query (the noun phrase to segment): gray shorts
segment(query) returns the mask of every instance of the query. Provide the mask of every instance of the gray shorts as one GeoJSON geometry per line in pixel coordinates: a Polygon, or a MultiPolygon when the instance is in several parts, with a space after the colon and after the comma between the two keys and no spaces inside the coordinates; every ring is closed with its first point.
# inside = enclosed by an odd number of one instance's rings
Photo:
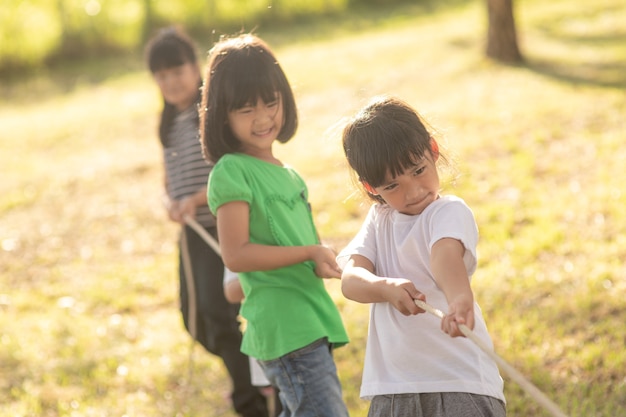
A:
{"type": "Polygon", "coordinates": [[[376,396],[372,399],[369,410],[368,417],[506,417],[505,405],[501,400],[488,396],[466,393],[443,393],[400,394],[380,395],[376,396]]]}

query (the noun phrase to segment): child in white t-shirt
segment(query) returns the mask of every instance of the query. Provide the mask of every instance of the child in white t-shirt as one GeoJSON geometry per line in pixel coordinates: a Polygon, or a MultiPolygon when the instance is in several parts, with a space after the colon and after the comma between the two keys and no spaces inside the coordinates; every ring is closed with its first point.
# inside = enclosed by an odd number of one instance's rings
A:
{"type": "Polygon", "coordinates": [[[465,324],[489,347],[492,343],[478,304],[474,302],[470,281],[477,264],[476,251],[478,232],[472,212],[462,199],[454,196],[441,196],[437,163],[443,160],[436,142],[414,109],[397,98],[381,97],[374,99],[351,120],[343,131],[343,146],[348,161],[366,192],[375,202],[359,232],[337,258],[342,270],[342,292],[347,298],[371,305],[370,321],[360,397],[372,399],[368,416],[439,416],[454,417],[474,415],[500,417],[506,415],[502,381],[495,362],[469,340],[463,337],[458,325],[465,324]],[[441,322],[428,315],[414,303],[416,299],[423,300],[447,313],[441,322]]]}

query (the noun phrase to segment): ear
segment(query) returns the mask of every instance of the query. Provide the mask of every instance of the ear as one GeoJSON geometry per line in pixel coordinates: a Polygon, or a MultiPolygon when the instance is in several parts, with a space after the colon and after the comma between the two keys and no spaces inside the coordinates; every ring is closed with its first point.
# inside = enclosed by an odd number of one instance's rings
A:
{"type": "Polygon", "coordinates": [[[432,138],[430,140],[432,156],[433,156],[433,160],[436,162],[438,160],[439,156],[439,147],[436,141],[432,138]]]}
{"type": "Polygon", "coordinates": [[[370,194],[377,196],[378,194],[373,186],[372,186],[367,182],[361,179],[360,180],[360,181],[367,192],[370,194]]]}

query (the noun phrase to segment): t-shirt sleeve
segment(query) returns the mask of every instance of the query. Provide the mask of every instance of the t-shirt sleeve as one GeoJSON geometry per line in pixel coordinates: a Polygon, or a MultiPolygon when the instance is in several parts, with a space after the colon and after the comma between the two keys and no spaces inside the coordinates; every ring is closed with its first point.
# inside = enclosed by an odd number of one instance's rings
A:
{"type": "Polygon", "coordinates": [[[225,267],[224,270],[223,280],[223,284],[225,285],[233,281],[235,281],[239,280],[239,278],[238,274],[225,267]]]}
{"type": "Polygon", "coordinates": [[[343,269],[352,255],[360,255],[366,257],[374,266],[376,263],[376,230],[375,225],[376,207],[374,204],[370,209],[358,233],[352,240],[339,254],[336,259],[338,264],[343,269]]]}
{"type": "Polygon", "coordinates": [[[429,244],[429,249],[439,240],[445,238],[451,238],[459,240],[465,247],[464,261],[469,277],[475,272],[477,264],[477,254],[478,232],[477,226],[471,209],[462,201],[457,200],[441,206],[433,216],[431,223],[431,238],[429,244]]]}
{"type": "Polygon", "coordinates": [[[246,178],[246,172],[240,161],[224,156],[213,168],[209,176],[208,184],[207,197],[210,209],[213,213],[217,213],[217,209],[222,205],[234,201],[244,201],[250,204],[252,197],[252,192],[249,183],[246,178]]]}

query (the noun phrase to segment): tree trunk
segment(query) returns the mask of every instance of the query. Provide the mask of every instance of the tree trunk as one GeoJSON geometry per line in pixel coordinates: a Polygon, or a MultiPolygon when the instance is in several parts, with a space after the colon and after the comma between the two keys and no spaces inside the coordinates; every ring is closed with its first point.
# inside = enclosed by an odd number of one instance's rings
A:
{"type": "Polygon", "coordinates": [[[487,0],[488,22],[488,30],[486,54],[489,58],[508,63],[521,63],[523,59],[518,46],[516,32],[513,9],[513,0],[487,0]]]}
{"type": "Polygon", "coordinates": [[[141,44],[144,45],[149,40],[152,35],[152,32],[154,24],[154,20],[153,11],[152,7],[151,0],[144,0],[143,3],[144,15],[142,27],[142,32],[141,37],[142,35],[141,44]]]}

